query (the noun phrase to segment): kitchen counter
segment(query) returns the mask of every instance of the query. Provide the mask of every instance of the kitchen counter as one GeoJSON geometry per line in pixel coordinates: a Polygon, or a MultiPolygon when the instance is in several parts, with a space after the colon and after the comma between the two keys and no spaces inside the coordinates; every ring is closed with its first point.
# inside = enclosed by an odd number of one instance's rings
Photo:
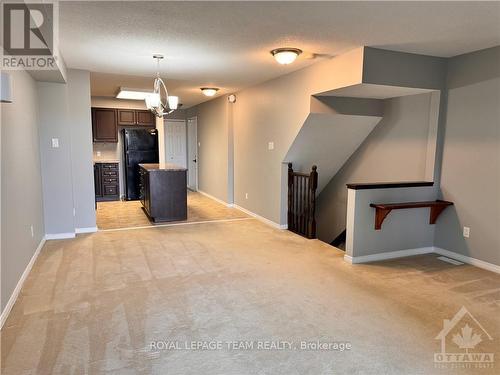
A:
{"type": "Polygon", "coordinates": [[[170,163],[150,163],[146,164],[139,164],[139,166],[143,168],[149,172],[156,171],[187,171],[187,168],[174,164],[170,163]]]}
{"type": "Polygon", "coordinates": [[[94,159],[93,162],[94,164],[103,163],[120,163],[120,160],[116,159],[94,159]]]}

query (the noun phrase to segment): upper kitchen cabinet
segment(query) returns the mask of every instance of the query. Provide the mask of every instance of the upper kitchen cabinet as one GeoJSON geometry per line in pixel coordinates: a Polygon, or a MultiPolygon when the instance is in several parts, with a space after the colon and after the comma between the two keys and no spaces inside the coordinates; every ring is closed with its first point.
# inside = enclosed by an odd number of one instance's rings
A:
{"type": "Polygon", "coordinates": [[[155,127],[156,124],[155,117],[151,111],[145,110],[136,110],[136,121],[139,126],[155,127]]]}
{"type": "Polygon", "coordinates": [[[119,126],[134,126],[155,127],[155,120],[154,116],[150,111],[146,110],[121,109],[117,109],[117,113],[118,123],[119,126]]]}
{"type": "Polygon", "coordinates": [[[136,111],[132,109],[117,109],[117,113],[118,125],[125,126],[132,126],[136,125],[136,111]]]}
{"type": "Polygon", "coordinates": [[[118,142],[117,114],[117,112],[115,109],[103,108],[92,108],[92,119],[93,141],[96,142],[107,142],[114,143],[118,142]]]}

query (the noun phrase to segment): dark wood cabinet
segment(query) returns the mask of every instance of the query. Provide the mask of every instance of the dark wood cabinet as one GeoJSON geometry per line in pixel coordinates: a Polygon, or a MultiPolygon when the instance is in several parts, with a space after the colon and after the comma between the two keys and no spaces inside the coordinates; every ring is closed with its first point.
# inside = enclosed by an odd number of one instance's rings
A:
{"type": "Polygon", "coordinates": [[[144,164],[140,164],[140,187],[141,191],[140,196],[141,202],[147,215],[153,222],[180,221],[187,219],[187,169],[174,165],[144,164]]]}
{"type": "Polygon", "coordinates": [[[132,126],[136,125],[136,111],[131,109],[117,109],[117,117],[118,125],[125,126],[132,126]]]}
{"type": "Polygon", "coordinates": [[[137,126],[154,127],[156,123],[154,115],[150,111],[146,110],[122,109],[117,109],[117,117],[118,125],[123,126],[137,126]]]}
{"type": "Polygon", "coordinates": [[[118,142],[117,114],[115,109],[103,108],[92,108],[92,120],[93,142],[110,142],[114,143],[118,142]]]}
{"type": "Polygon", "coordinates": [[[147,110],[136,110],[135,113],[136,120],[136,124],[140,126],[155,127],[156,123],[156,121],[155,117],[152,112],[151,112],[147,110]]]}
{"type": "Polygon", "coordinates": [[[100,168],[100,164],[94,164],[94,176],[95,194],[96,198],[98,197],[102,197],[102,185],[100,168]]]}
{"type": "Polygon", "coordinates": [[[94,163],[94,173],[95,191],[96,201],[106,201],[119,200],[119,172],[118,163],[94,163]]]}
{"type": "Polygon", "coordinates": [[[92,107],[92,120],[93,142],[103,142],[118,143],[118,126],[155,127],[156,125],[156,120],[154,115],[148,110],[122,109],[104,108],[98,108],[92,107]]]}

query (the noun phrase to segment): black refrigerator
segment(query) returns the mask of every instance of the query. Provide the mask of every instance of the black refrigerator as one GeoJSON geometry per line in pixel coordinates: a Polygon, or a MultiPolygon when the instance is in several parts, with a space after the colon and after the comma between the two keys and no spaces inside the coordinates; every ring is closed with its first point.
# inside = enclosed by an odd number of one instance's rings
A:
{"type": "Polygon", "coordinates": [[[144,163],[159,163],[158,142],[158,134],[156,129],[123,129],[124,152],[126,200],[136,200],[140,199],[140,183],[139,164],[144,163]]]}

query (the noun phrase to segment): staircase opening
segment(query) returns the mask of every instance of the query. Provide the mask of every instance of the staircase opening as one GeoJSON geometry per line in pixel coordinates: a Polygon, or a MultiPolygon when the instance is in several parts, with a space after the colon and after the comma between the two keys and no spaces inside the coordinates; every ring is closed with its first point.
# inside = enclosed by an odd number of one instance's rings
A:
{"type": "Polygon", "coordinates": [[[345,251],[346,234],[346,230],[345,229],[329,244],[341,250],[345,251]]]}

